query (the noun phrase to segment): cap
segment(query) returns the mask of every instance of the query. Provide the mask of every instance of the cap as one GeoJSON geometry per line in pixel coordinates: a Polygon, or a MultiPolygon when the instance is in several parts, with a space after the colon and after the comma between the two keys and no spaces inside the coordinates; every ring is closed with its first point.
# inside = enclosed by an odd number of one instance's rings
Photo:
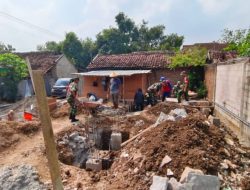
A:
{"type": "Polygon", "coordinates": [[[108,76],[113,77],[117,77],[117,74],[114,72],[113,72],[108,76]]]}
{"type": "Polygon", "coordinates": [[[166,81],[166,77],[160,77],[160,82],[164,81],[165,79],[166,81]]]}

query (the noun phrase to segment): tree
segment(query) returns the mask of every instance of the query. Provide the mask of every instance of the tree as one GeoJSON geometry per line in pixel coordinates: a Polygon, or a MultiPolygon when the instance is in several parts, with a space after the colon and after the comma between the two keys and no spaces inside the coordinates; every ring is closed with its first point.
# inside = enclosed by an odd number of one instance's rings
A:
{"type": "Polygon", "coordinates": [[[13,52],[15,51],[15,48],[11,47],[13,46],[9,44],[5,45],[4,43],[0,42],[0,53],[4,53],[13,52]]]}
{"type": "Polygon", "coordinates": [[[114,54],[123,53],[127,53],[135,51],[139,51],[162,50],[175,50],[179,49],[183,42],[184,36],[179,36],[176,34],[164,35],[165,26],[161,25],[154,26],[152,27],[148,27],[148,23],[143,20],[141,25],[136,25],[133,20],[129,18],[123,13],[119,13],[115,18],[117,27],[110,27],[109,29],[105,29],[97,35],[97,42],[96,40],[97,47],[101,53],[114,54]]]}
{"type": "Polygon", "coordinates": [[[90,62],[96,55],[98,51],[97,50],[96,44],[92,39],[88,38],[87,38],[80,43],[82,43],[83,53],[82,52],[83,57],[83,61],[84,65],[88,65],[89,62],[90,64],[90,62]]]}
{"type": "Polygon", "coordinates": [[[0,54],[0,77],[2,81],[3,85],[0,86],[1,98],[11,101],[15,101],[17,94],[17,85],[19,81],[28,75],[28,69],[26,64],[24,60],[18,56],[10,53],[6,53],[4,54],[0,54]]]}
{"type": "Polygon", "coordinates": [[[68,34],[67,32],[65,39],[62,43],[62,50],[66,57],[70,59],[72,63],[73,63],[79,68],[85,68],[88,63],[84,63],[83,55],[83,48],[81,42],[78,38],[74,32],[69,32],[68,34]]]}
{"type": "Polygon", "coordinates": [[[206,60],[207,50],[204,48],[194,48],[190,49],[184,53],[182,52],[177,52],[175,56],[172,59],[172,61],[170,65],[168,66],[171,68],[182,67],[197,66],[201,66],[205,65],[206,60]]]}
{"type": "Polygon", "coordinates": [[[229,44],[227,48],[224,49],[227,51],[236,51],[239,55],[244,56],[250,56],[250,29],[240,29],[233,31],[234,30],[225,29],[223,35],[222,33],[222,37],[221,41],[229,44]]]}
{"type": "Polygon", "coordinates": [[[37,46],[37,50],[42,51],[50,51],[60,53],[62,53],[62,42],[56,43],[58,42],[53,41],[49,41],[44,44],[46,45],[39,45],[37,46]]]}

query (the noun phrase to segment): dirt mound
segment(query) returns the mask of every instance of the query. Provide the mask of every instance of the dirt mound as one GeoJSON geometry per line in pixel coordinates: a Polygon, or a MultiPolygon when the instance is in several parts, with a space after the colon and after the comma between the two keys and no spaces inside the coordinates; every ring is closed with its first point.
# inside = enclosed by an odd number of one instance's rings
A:
{"type": "Polygon", "coordinates": [[[185,108],[186,112],[189,113],[196,113],[199,111],[196,109],[185,106],[172,102],[162,102],[160,103],[159,103],[152,107],[148,108],[147,112],[149,113],[147,114],[152,114],[156,116],[159,116],[162,111],[164,113],[167,114],[172,110],[176,109],[177,108],[185,108]]]}
{"type": "Polygon", "coordinates": [[[23,135],[29,135],[34,133],[38,131],[40,127],[40,123],[36,121],[26,122],[20,122],[4,121],[0,121],[0,152],[18,142],[23,135]]]}
{"type": "MultiPolygon", "coordinates": [[[[115,189],[119,188],[126,189],[146,189],[150,186],[152,177],[154,175],[166,176],[168,168],[173,171],[175,177],[179,179],[183,171],[186,166],[202,170],[206,174],[216,175],[220,169],[220,163],[227,157],[224,150],[225,147],[230,153],[230,157],[236,165],[240,162],[240,158],[235,158],[235,150],[230,147],[224,142],[225,132],[223,129],[216,127],[212,125],[210,126],[205,122],[206,118],[199,113],[191,109],[186,112],[192,113],[186,118],[176,122],[166,121],[159,126],[146,133],[129,144],[120,152],[116,155],[121,159],[115,161],[112,166],[111,173],[113,177],[110,179],[111,189],[115,189]],[[170,156],[172,161],[160,168],[161,162],[166,155],[170,156]]],[[[154,107],[148,111],[155,113],[162,110],[166,113],[178,106],[176,106],[159,104],[158,107],[154,107]]]]}
{"type": "Polygon", "coordinates": [[[51,117],[53,118],[57,118],[64,117],[69,115],[69,104],[65,103],[67,104],[64,104],[60,107],[55,110],[51,113],[51,117]]]}

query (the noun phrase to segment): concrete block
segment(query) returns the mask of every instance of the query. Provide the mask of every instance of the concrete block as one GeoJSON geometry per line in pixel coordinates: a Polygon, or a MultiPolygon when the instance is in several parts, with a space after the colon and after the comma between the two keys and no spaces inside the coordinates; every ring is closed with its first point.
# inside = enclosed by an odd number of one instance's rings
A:
{"type": "Polygon", "coordinates": [[[111,135],[111,149],[114,150],[119,150],[121,148],[122,138],[122,134],[120,133],[113,132],[111,135]]]}
{"type": "Polygon", "coordinates": [[[168,179],[167,177],[153,176],[153,182],[151,186],[150,185],[150,190],[167,190],[168,186],[168,179]]]}
{"type": "Polygon", "coordinates": [[[211,115],[208,117],[209,122],[214,125],[216,126],[220,126],[220,119],[211,115]]]}
{"type": "Polygon", "coordinates": [[[180,189],[182,185],[181,183],[176,180],[176,179],[172,177],[171,179],[170,177],[170,179],[168,183],[169,183],[168,188],[168,190],[180,190],[180,189]]]}
{"type": "Polygon", "coordinates": [[[218,177],[217,176],[207,175],[201,175],[193,173],[189,173],[187,179],[187,184],[191,184],[192,188],[192,190],[219,190],[220,188],[220,182],[218,177]]]}
{"type": "Polygon", "coordinates": [[[180,183],[182,183],[186,182],[187,178],[189,174],[190,173],[194,173],[202,175],[204,174],[201,170],[195,169],[193,169],[189,167],[185,167],[185,168],[182,174],[180,179],[180,183]]]}
{"type": "Polygon", "coordinates": [[[93,159],[91,158],[87,160],[86,165],[86,170],[90,170],[98,172],[98,171],[102,170],[102,160],[100,159],[93,159]]]}

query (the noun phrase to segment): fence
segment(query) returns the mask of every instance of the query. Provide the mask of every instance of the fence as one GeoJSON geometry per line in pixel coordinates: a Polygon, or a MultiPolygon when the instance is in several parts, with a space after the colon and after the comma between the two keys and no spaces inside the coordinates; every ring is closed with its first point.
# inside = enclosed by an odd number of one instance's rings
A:
{"type": "Polygon", "coordinates": [[[216,65],[207,66],[205,70],[205,82],[207,86],[208,90],[208,99],[214,102],[216,115],[218,116],[228,124],[230,128],[234,130],[240,138],[242,143],[250,145],[250,63],[249,58],[238,58],[227,62],[216,65]]]}

